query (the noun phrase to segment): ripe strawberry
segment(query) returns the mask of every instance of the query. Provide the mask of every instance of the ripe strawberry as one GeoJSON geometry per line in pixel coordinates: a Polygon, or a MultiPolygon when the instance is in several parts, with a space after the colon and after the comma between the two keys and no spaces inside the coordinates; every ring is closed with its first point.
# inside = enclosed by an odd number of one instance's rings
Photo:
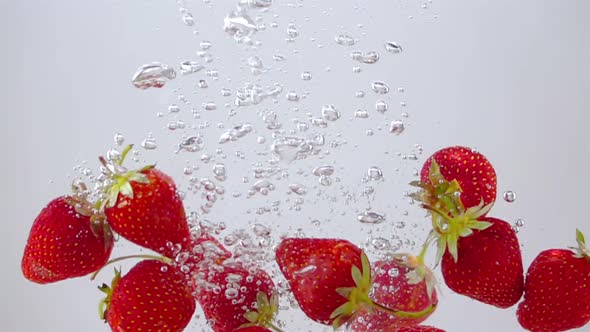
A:
{"type": "Polygon", "coordinates": [[[151,166],[135,171],[121,170],[121,163],[130,148],[129,146],[123,153],[117,165],[109,164],[103,159],[100,160],[110,173],[113,183],[108,187],[104,210],[109,224],[118,234],[130,241],[173,259],[181,251],[188,251],[191,242],[189,230],[182,201],[177,192],[175,184],[171,177],[151,166]]]}
{"type": "MultiPolygon", "coordinates": [[[[430,306],[436,306],[438,301],[435,289],[435,280],[431,270],[427,268],[414,257],[407,255],[400,255],[392,260],[375,262],[374,269],[373,292],[371,298],[374,302],[386,307],[411,312],[417,312],[425,310],[430,306]]],[[[371,312],[364,311],[357,314],[352,325],[352,332],[389,332],[403,326],[411,326],[419,324],[426,319],[429,315],[417,318],[398,318],[378,309],[371,312]]]]}
{"type": "Polygon", "coordinates": [[[445,332],[444,330],[430,326],[420,325],[422,326],[411,326],[401,327],[397,329],[392,331],[393,332],[445,332]]]}
{"type": "Polygon", "coordinates": [[[108,227],[94,227],[106,225],[91,224],[94,218],[90,211],[78,211],[70,204],[77,204],[74,198],[59,197],[50,202],[40,213],[33,223],[24,252],[21,264],[21,268],[24,276],[31,281],[42,284],[55,282],[66,279],[83,276],[98,270],[107,262],[113,247],[113,237],[108,227]]]}
{"type": "Polygon", "coordinates": [[[477,206],[483,201],[483,206],[494,204],[496,197],[497,180],[495,170],[487,159],[481,154],[469,148],[457,146],[442,149],[434,153],[424,164],[420,174],[420,182],[413,182],[412,184],[424,190],[412,196],[427,205],[454,215],[458,215],[466,209],[477,206]]]}
{"type": "Polygon", "coordinates": [[[202,308],[206,318],[213,323],[212,328],[215,332],[231,332],[238,328],[252,326],[273,327],[272,322],[278,311],[278,299],[273,281],[265,271],[258,269],[247,269],[240,265],[214,265],[205,270],[199,271],[196,275],[196,283],[198,287],[196,293],[197,300],[202,308]]]}
{"type": "Polygon", "coordinates": [[[117,270],[111,286],[103,285],[98,288],[108,295],[101,304],[102,317],[107,322],[113,331],[176,332],[183,331],[191,319],[196,307],[195,301],[187,284],[185,275],[172,266],[157,260],[144,260],[135,265],[126,275],[121,278],[120,274],[117,270]]]}
{"type": "Polygon", "coordinates": [[[521,326],[530,331],[564,331],[585,326],[590,320],[590,251],[586,246],[583,234],[578,229],[577,234],[578,249],[576,254],[570,250],[558,249],[551,249],[541,252],[530,265],[526,275],[525,292],[524,299],[519,305],[517,311],[517,317],[521,326]]]}
{"type": "Polygon", "coordinates": [[[374,308],[386,311],[396,316],[417,318],[428,314],[433,310],[433,306],[422,312],[412,313],[397,311],[376,304],[368,297],[371,289],[371,271],[368,259],[358,247],[346,240],[334,239],[285,238],[276,249],[276,260],[282,272],[289,284],[294,296],[304,313],[313,320],[319,323],[339,327],[347,322],[357,313],[362,310],[370,310],[374,308]]]}
{"type": "Polygon", "coordinates": [[[508,308],[515,304],[522,296],[524,283],[523,278],[523,268],[520,248],[516,234],[509,223],[499,219],[487,217],[479,219],[480,227],[470,230],[464,235],[458,230],[453,231],[453,227],[461,227],[456,225],[449,225],[449,234],[439,240],[439,251],[448,245],[449,249],[444,254],[442,258],[442,273],[446,284],[451,290],[479,301],[501,308],[508,308]]]}

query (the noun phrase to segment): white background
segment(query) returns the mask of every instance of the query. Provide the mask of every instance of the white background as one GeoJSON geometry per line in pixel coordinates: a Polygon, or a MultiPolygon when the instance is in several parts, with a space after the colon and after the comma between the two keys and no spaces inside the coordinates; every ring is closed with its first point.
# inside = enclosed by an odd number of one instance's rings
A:
{"type": "MultiPolygon", "coordinates": [[[[512,222],[521,217],[527,222],[519,234],[526,266],[542,249],[572,245],[576,226],[590,235],[586,211],[589,155],[590,29],[588,19],[590,4],[586,1],[434,1],[424,10],[420,1],[293,1],[276,0],[269,13],[260,14],[268,29],[257,34],[263,45],[255,52],[235,43],[222,29],[223,18],[235,5],[234,1],[186,2],[197,22],[191,29],[183,24],[176,1],[138,1],[15,1],[1,0],[0,5],[1,72],[0,91],[1,196],[3,269],[0,278],[4,290],[0,310],[3,331],[108,331],[108,327],[98,320],[95,307],[101,295],[86,278],[43,286],[28,283],[20,273],[20,260],[30,225],[45,203],[66,191],[80,161],[96,170],[96,156],[113,146],[112,135],[121,131],[129,142],[138,143],[152,131],[161,148],[142,155],[177,177],[181,189],[188,181],[180,176],[185,165],[199,165],[198,156],[173,155],[173,145],[181,137],[163,129],[169,118],[157,118],[183,92],[197,108],[202,102],[216,101],[219,109],[209,119],[212,124],[204,135],[219,136],[217,123],[252,122],[257,130],[241,143],[249,158],[237,161],[232,147],[226,147],[228,171],[227,198],[218,202],[208,218],[227,222],[228,230],[245,227],[256,218],[244,211],[264,204],[264,200],[231,199],[231,191],[246,192],[240,178],[249,174],[251,163],[260,159],[251,150],[265,150],[272,140],[254,110],[240,110],[239,120],[228,120],[224,103],[232,103],[231,98],[222,99],[219,91],[223,86],[235,90],[254,78],[243,65],[248,55],[259,54],[270,71],[262,76],[263,84],[281,82],[287,91],[309,92],[298,104],[301,109],[297,115],[283,97],[275,104],[269,102],[291,127],[290,119],[312,112],[317,115],[322,104],[335,103],[345,116],[328,129],[332,139],[340,131],[348,143],[331,154],[291,167],[306,170],[324,163],[337,165],[337,173],[346,189],[358,185],[366,166],[380,165],[387,181],[378,185],[375,206],[398,218],[402,209],[410,208],[407,223],[424,223],[423,215],[402,197],[413,172],[429,154],[444,146],[459,144],[477,147],[497,167],[499,198],[492,214],[512,222]],[[215,82],[201,73],[179,78],[164,89],[140,91],[128,82],[137,67],[154,59],[177,67],[179,62],[195,58],[201,40],[210,40],[215,61],[207,67],[220,70],[220,79],[215,82]],[[371,80],[385,80],[393,90],[385,97],[392,107],[384,118],[372,110],[377,96],[370,89],[371,80]],[[350,51],[380,51],[381,61],[354,75],[350,51]],[[400,101],[407,101],[408,127],[400,137],[387,133],[387,123],[401,115],[400,101]],[[403,161],[395,152],[410,153],[414,144],[422,144],[425,152],[418,161],[403,161]],[[347,32],[359,41],[353,47],[335,45],[333,36],[347,32]],[[398,41],[405,49],[400,55],[387,54],[382,46],[385,40],[398,41]],[[296,24],[300,35],[293,44],[284,41],[288,23],[296,24]],[[349,119],[358,107],[372,111],[369,120],[349,119]],[[514,190],[519,197],[510,205],[500,198],[504,190],[514,190]],[[207,91],[193,87],[198,77],[209,80],[207,91]],[[303,70],[312,71],[313,79],[306,83],[298,77],[303,70]],[[271,55],[280,53],[286,56],[285,63],[274,62],[271,55]],[[268,145],[256,145],[255,138],[265,135],[268,145]],[[367,92],[363,99],[353,97],[358,89],[367,92]],[[364,133],[369,127],[377,132],[370,138],[364,133]]],[[[366,202],[321,204],[319,198],[307,197],[301,213],[259,218],[278,234],[292,231],[288,226],[311,228],[306,234],[343,237],[360,244],[371,230],[356,223],[353,213],[362,210],[366,202]],[[334,216],[321,230],[313,229],[309,220],[325,214],[334,216]],[[348,211],[345,216],[336,216],[327,207],[348,211]]],[[[513,309],[499,310],[444,291],[439,309],[427,322],[450,331],[520,331],[513,309]]],[[[281,314],[288,331],[322,331],[322,326],[310,324],[291,309],[281,314]]],[[[287,182],[279,182],[269,201],[284,199],[287,182]]],[[[426,230],[422,226],[403,234],[419,243],[426,230]]],[[[133,246],[119,245],[117,253],[136,252],[133,246]]],[[[216,139],[210,139],[207,152],[215,155],[216,139]]],[[[201,167],[199,176],[211,176],[210,165],[201,167]]],[[[202,331],[201,323],[194,321],[190,330],[202,331]]],[[[111,279],[106,273],[101,281],[111,279]]],[[[301,178],[311,183],[316,179],[301,178]]]]}

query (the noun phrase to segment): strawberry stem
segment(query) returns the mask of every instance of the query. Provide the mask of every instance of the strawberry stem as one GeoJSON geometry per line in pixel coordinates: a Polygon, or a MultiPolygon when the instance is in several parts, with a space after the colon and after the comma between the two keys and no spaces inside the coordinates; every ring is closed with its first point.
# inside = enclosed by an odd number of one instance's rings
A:
{"type": "Polygon", "coordinates": [[[373,305],[377,310],[380,310],[396,317],[403,318],[408,318],[412,319],[425,317],[431,314],[436,308],[436,304],[431,304],[423,310],[414,312],[402,311],[391,309],[374,302],[373,305]]]}
{"type": "Polygon", "coordinates": [[[417,262],[420,264],[424,264],[426,254],[429,248],[433,241],[437,239],[437,234],[436,236],[435,230],[431,230],[427,238],[424,243],[418,256],[417,257],[417,262]]]}
{"type": "Polygon", "coordinates": [[[172,264],[172,259],[166,257],[153,255],[149,255],[145,254],[147,255],[133,255],[123,256],[110,260],[98,270],[92,274],[90,280],[94,280],[101,271],[107,266],[114,263],[128,259],[132,259],[136,258],[141,259],[148,259],[157,260],[167,264],[172,264]]]}
{"type": "Polygon", "coordinates": [[[131,150],[133,148],[133,144],[129,144],[131,145],[127,145],[121,153],[121,155],[117,163],[121,167],[127,155],[131,150]]]}

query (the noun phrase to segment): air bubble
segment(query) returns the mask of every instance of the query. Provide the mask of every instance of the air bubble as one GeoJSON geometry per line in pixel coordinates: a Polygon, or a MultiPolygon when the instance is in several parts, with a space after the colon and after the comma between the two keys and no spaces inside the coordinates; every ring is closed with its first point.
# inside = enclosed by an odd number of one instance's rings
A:
{"type": "Polygon", "coordinates": [[[515,192],[508,190],[510,191],[505,191],[503,194],[503,198],[506,202],[511,203],[515,201],[517,197],[515,192]]]}

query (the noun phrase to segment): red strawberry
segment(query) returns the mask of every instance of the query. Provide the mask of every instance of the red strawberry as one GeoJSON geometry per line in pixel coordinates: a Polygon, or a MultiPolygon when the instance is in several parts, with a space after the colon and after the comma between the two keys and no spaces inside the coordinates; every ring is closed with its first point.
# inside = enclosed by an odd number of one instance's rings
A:
{"type": "Polygon", "coordinates": [[[258,269],[247,269],[239,265],[214,265],[205,270],[201,270],[196,276],[196,282],[198,286],[196,297],[203,310],[206,318],[213,323],[212,327],[215,332],[231,332],[238,328],[251,326],[272,327],[272,322],[278,311],[278,298],[275,293],[275,287],[272,280],[265,271],[258,269]]]}
{"type": "Polygon", "coordinates": [[[110,326],[113,331],[137,331],[178,332],[183,331],[191,319],[196,307],[195,300],[191,293],[191,289],[187,285],[185,275],[172,266],[157,260],[144,260],[137,264],[123,277],[117,272],[110,289],[106,284],[98,288],[108,295],[103,302],[101,308],[107,307],[103,314],[105,320],[110,326]]]}
{"type": "Polygon", "coordinates": [[[59,197],[50,202],[40,213],[33,223],[25,249],[21,264],[21,268],[25,277],[34,282],[42,284],[55,282],[66,279],[83,276],[96,271],[106,263],[111,253],[113,246],[113,239],[109,229],[95,226],[106,226],[92,223],[93,219],[91,211],[78,211],[69,203],[76,204],[76,198],[59,197]]]}
{"type": "MultiPolygon", "coordinates": [[[[436,306],[438,302],[436,292],[434,288],[435,280],[431,271],[419,263],[415,257],[407,255],[401,255],[390,261],[379,261],[374,264],[373,294],[370,299],[383,306],[411,312],[417,312],[425,310],[430,306],[436,306]]],[[[375,310],[371,313],[365,311],[358,314],[352,324],[352,331],[359,332],[385,332],[394,331],[397,327],[418,325],[430,315],[412,319],[395,317],[383,311],[375,310]]]]}
{"type": "Polygon", "coordinates": [[[413,326],[401,327],[397,329],[392,331],[393,332],[445,332],[444,330],[430,326],[427,326],[424,325],[420,326],[413,326]]]}
{"type": "Polygon", "coordinates": [[[120,164],[128,151],[129,147],[124,152],[118,164],[108,164],[105,160],[101,159],[104,165],[110,172],[114,183],[108,188],[104,211],[110,225],[118,234],[132,242],[155,251],[167,257],[173,258],[181,251],[187,251],[190,246],[190,234],[183,204],[177,192],[175,184],[171,177],[153,167],[146,167],[138,171],[131,171],[121,170],[120,164]]]}
{"type": "Polygon", "coordinates": [[[523,268],[520,248],[516,234],[510,224],[499,219],[488,217],[480,218],[478,226],[461,235],[460,225],[454,224],[449,224],[448,233],[439,238],[439,252],[449,246],[442,258],[442,273],[446,284],[451,290],[479,301],[502,308],[508,308],[515,304],[522,296],[524,283],[523,278],[523,268]]]}
{"type": "Polygon", "coordinates": [[[306,315],[313,320],[319,323],[338,327],[348,322],[358,312],[375,308],[386,311],[397,316],[406,317],[420,317],[430,313],[434,307],[428,308],[425,312],[411,313],[396,311],[383,307],[373,302],[368,296],[371,289],[371,274],[369,261],[360,248],[345,240],[333,239],[321,239],[287,238],[282,241],[276,250],[276,260],[283,274],[286,278],[297,302],[306,315]]]}
{"type": "Polygon", "coordinates": [[[590,320],[590,251],[586,246],[583,234],[578,229],[577,234],[578,249],[576,253],[569,250],[559,249],[552,249],[541,252],[530,265],[526,275],[525,291],[524,300],[518,305],[517,316],[518,320],[522,327],[530,331],[542,332],[547,331],[564,331],[585,326],[590,320]]]}
{"type": "Polygon", "coordinates": [[[496,197],[497,180],[495,170],[487,159],[481,154],[469,148],[457,146],[442,149],[434,153],[424,164],[420,174],[421,178],[419,183],[415,182],[412,184],[423,188],[423,191],[412,196],[427,205],[455,215],[462,213],[466,209],[477,206],[483,201],[483,206],[494,204],[496,197]]]}

